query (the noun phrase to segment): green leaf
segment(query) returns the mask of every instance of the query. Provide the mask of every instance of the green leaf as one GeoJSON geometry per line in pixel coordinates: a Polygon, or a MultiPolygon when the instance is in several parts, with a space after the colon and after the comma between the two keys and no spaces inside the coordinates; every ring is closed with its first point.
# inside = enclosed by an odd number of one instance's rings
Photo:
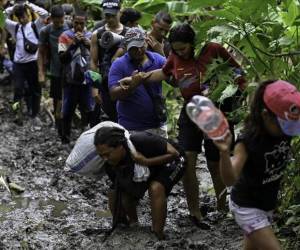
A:
{"type": "Polygon", "coordinates": [[[284,47],[289,46],[294,43],[294,40],[291,38],[284,36],[286,37],[280,37],[282,38],[278,39],[279,46],[284,47]]]}
{"type": "Polygon", "coordinates": [[[168,1],[167,4],[169,12],[178,13],[184,13],[188,12],[189,8],[189,4],[188,6],[185,2],[179,1],[168,1]]]}
{"type": "Polygon", "coordinates": [[[212,37],[214,37],[218,35],[222,36],[225,39],[223,40],[227,40],[227,41],[231,39],[235,36],[239,34],[239,32],[235,29],[232,27],[228,25],[217,25],[208,30],[207,34],[211,36],[212,37]]]}
{"type": "Polygon", "coordinates": [[[241,11],[237,8],[232,7],[229,9],[224,9],[209,11],[208,13],[213,16],[220,18],[224,18],[229,21],[234,22],[236,21],[238,16],[239,16],[241,11]]]}
{"type": "Polygon", "coordinates": [[[295,223],[296,221],[297,223],[297,217],[296,216],[292,216],[287,220],[288,221],[284,224],[288,226],[295,223]]]}
{"type": "Polygon", "coordinates": [[[0,10],[0,28],[4,28],[5,24],[5,17],[2,10],[1,12],[0,10]]]}
{"type": "Polygon", "coordinates": [[[294,180],[295,186],[297,190],[300,190],[300,176],[296,176],[294,180]]]}
{"type": "Polygon", "coordinates": [[[153,15],[149,13],[144,12],[140,12],[142,13],[142,17],[139,21],[139,24],[144,27],[149,27],[153,18],[153,15]]]}
{"type": "Polygon", "coordinates": [[[217,6],[225,2],[222,0],[190,0],[188,3],[189,7],[193,9],[200,8],[208,7],[213,6],[217,6]]]}
{"type": "Polygon", "coordinates": [[[137,9],[137,10],[150,13],[155,14],[160,11],[162,10],[166,10],[167,8],[167,6],[166,1],[162,0],[152,0],[148,1],[142,0],[140,0],[136,2],[132,7],[137,9]]]}
{"type": "Polygon", "coordinates": [[[231,84],[229,85],[224,89],[220,98],[219,97],[219,102],[223,103],[223,101],[227,98],[234,96],[238,89],[238,85],[234,84],[231,84]]]}

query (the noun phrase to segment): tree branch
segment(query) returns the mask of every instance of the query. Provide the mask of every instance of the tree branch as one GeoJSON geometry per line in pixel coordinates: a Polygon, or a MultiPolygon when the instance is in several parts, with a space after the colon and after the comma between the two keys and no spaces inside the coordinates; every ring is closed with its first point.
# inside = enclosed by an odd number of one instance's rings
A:
{"type": "Polygon", "coordinates": [[[262,53],[268,56],[273,57],[283,57],[296,55],[300,55],[300,51],[293,51],[285,53],[273,54],[265,51],[255,46],[253,47],[262,53]]]}

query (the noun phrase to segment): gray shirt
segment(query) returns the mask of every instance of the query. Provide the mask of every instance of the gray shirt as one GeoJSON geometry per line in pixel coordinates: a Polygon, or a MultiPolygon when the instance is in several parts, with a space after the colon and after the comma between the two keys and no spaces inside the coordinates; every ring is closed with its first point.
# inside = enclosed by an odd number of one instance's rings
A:
{"type": "Polygon", "coordinates": [[[55,29],[52,24],[48,24],[47,26],[42,28],[40,32],[39,44],[47,46],[50,51],[49,50],[50,62],[50,72],[51,76],[58,77],[62,76],[61,75],[61,71],[62,67],[59,57],[58,52],[58,39],[61,34],[65,31],[69,29],[68,25],[65,23],[61,28],[55,29]]]}

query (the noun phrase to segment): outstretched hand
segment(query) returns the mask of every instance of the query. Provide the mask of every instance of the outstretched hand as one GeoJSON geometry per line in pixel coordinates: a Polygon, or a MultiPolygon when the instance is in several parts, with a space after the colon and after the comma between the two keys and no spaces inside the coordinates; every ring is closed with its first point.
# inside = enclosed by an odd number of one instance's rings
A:
{"type": "Polygon", "coordinates": [[[152,74],[152,72],[142,72],[134,71],[131,76],[123,78],[124,79],[119,80],[120,87],[125,90],[132,89],[136,88],[141,82],[149,78],[152,74]]]}

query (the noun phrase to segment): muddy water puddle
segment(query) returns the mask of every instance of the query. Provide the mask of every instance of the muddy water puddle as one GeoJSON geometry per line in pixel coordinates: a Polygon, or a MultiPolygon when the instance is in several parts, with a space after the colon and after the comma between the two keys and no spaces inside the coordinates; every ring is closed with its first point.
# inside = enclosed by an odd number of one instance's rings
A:
{"type": "MultiPolygon", "coordinates": [[[[68,206],[68,204],[64,202],[60,201],[52,200],[38,200],[32,199],[28,197],[17,196],[13,196],[10,201],[5,200],[2,199],[0,206],[0,221],[1,221],[5,220],[7,212],[8,213],[14,211],[18,209],[20,210],[24,210],[29,208],[33,210],[41,210],[50,209],[51,211],[51,216],[54,217],[59,217],[63,214],[61,213],[66,210],[68,206]]],[[[5,197],[0,194],[0,196],[5,197]]]]}

